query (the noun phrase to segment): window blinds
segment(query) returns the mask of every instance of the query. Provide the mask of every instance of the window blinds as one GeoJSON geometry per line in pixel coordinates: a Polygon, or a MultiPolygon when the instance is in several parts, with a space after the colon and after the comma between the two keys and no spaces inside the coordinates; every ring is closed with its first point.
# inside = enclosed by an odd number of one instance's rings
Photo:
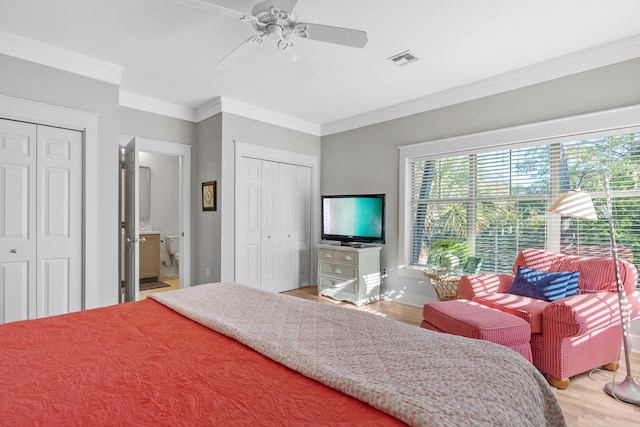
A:
{"type": "Polygon", "coordinates": [[[411,218],[411,264],[419,266],[430,266],[429,254],[431,246],[444,241],[466,242],[468,254],[483,258],[482,271],[493,272],[510,272],[517,253],[526,248],[542,248],[557,252],[588,256],[610,256],[610,243],[604,196],[604,184],[598,175],[589,175],[582,184],[582,189],[591,193],[599,218],[596,222],[560,217],[546,211],[562,192],[573,189],[582,175],[589,171],[598,171],[609,177],[613,199],[613,212],[620,257],[638,264],[640,260],[640,188],[638,167],[640,158],[640,133],[625,134],[523,147],[516,147],[490,152],[433,158],[415,158],[411,160],[409,171],[411,218]]]}

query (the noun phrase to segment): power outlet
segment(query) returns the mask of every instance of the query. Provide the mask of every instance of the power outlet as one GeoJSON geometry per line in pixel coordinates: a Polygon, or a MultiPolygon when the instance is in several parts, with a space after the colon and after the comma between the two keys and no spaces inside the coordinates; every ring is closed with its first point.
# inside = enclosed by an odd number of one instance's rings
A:
{"type": "Polygon", "coordinates": [[[384,267],[382,269],[382,275],[385,276],[387,275],[387,269],[388,268],[384,267]]]}
{"type": "Polygon", "coordinates": [[[205,278],[210,278],[210,270],[211,269],[207,268],[205,270],[205,278]]]}

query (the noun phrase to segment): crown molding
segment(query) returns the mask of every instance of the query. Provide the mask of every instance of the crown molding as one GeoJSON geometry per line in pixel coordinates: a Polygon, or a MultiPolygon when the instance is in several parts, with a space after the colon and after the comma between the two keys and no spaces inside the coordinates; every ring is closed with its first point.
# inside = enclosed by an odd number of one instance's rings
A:
{"type": "Polygon", "coordinates": [[[486,79],[433,94],[398,104],[322,125],[321,132],[323,136],[329,135],[395,119],[492,95],[563,77],[585,71],[640,57],[640,34],[564,56],[556,58],[486,79]]]}
{"type": "Polygon", "coordinates": [[[222,97],[215,97],[214,99],[207,103],[203,105],[195,111],[195,121],[199,123],[200,122],[206,119],[222,112],[223,111],[222,102],[222,97]]]}
{"type": "Polygon", "coordinates": [[[20,36],[0,30],[0,54],[6,55],[55,68],[120,86],[124,69],[119,65],[103,61],[20,36]]]}
{"type": "Polygon", "coordinates": [[[121,107],[126,107],[166,116],[189,121],[196,122],[196,113],[193,109],[180,105],[133,93],[120,90],[119,103],[121,107]]]}
{"type": "Polygon", "coordinates": [[[320,136],[320,125],[298,119],[248,104],[226,97],[216,97],[196,110],[172,103],[120,90],[120,106],[131,108],[198,123],[221,112],[229,113],[259,121],[314,135],[320,136]]]}
{"type": "MultiPolygon", "coordinates": [[[[199,122],[223,111],[260,121],[314,135],[325,136],[432,110],[559,78],[623,61],[640,57],[640,34],[506,73],[476,82],[443,91],[405,102],[321,125],[224,97],[217,97],[196,110],[187,107],[124,91],[120,91],[120,105],[184,120],[199,122]]],[[[0,54],[6,55],[55,68],[116,85],[121,85],[124,68],[119,65],[100,60],[0,30],[0,54]]]]}
{"type": "Polygon", "coordinates": [[[225,112],[256,120],[317,136],[321,136],[321,128],[319,124],[306,121],[282,114],[263,108],[237,101],[227,97],[216,97],[210,103],[206,104],[197,110],[196,117],[196,121],[200,122],[205,119],[221,112],[225,112]]]}

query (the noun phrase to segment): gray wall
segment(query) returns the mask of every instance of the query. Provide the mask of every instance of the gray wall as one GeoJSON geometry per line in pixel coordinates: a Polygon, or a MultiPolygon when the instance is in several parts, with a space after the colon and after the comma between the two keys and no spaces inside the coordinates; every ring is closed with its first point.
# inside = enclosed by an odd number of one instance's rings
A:
{"type": "Polygon", "coordinates": [[[221,201],[221,197],[224,191],[221,176],[221,158],[223,114],[220,113],[199,123],[197,145],[192,150],[192,171],[194,192],[192,196],[192,243],[193,249],[191,278],[193,284],[209,283],[220,280],[221,222],[221,213],[227,208],[221,201]],[[208,181],[217,181],[216,191],[217,210],[203,212],[201,205],[201,183],[208,181]],[[209,278],[205,275],[209,268],[209,278]]]}
{"type": "Polygon", "coordinates": [[[387,194],[387,242],[382,251],[381,262],[389,271],[389,276],[385,279],[384,287],[387,297],[408,303],[419,304],[435,298],[435,293],[424,281],[403,275],[398,262],[398,213],[399,169],[398,146],[480,132],[631,105],[640,104],[640,58],[476,100],[328,136],[322,138],[321,190],[323,194],[357,192],[383,192],[387,194]]]}
{"type": "Polygon", "coordinates": [[[0,94],[81,111],[98,114],[98,127],[97,168],[85,172],[96,175],[99,196],[98,219],[98,238],[96,242],[90,242],[85,250],[97,252],[98,266],[99,288],[97,298],[101,305],[115,304],[118,300],[118,237],[119,229],[117,209],[118,203],[118,118],[119,86],[102,82],[0,54],[0,94]]]}
{"type": "Polygon", "coordinates": [[[320,145],[320,137],[227,113],[222,113],[221,166],[221,181],[222,185],[219,189],[220,193],[218,201],[220,205],[220,256],[215,259],[220,263],[220,280],[231,280],[234,276],[234,255],[235,251],[234,236],[235,221],[234,198],[235,185],[234,174],[235,156],[234,141],[255,144],[319,157],[321,152],[320,145]]]}
{"type": "Polygon", "coordinates": [[[193,146],[197,139],[198,124],[188,121],[169,117],[125,107],[120,107],[119,128],[119,132],[126,135],[137,136],[189,145],[193,146]]]}

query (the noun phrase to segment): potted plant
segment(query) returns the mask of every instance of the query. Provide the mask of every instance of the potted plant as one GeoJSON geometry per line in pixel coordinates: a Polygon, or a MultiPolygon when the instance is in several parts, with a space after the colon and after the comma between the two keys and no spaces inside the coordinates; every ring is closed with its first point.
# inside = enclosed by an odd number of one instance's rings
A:
{"type": "Polygon", "coordinates": [[[466,241],[453,238],[442,238],[434,241],[429,248],[428,261],[430,265],[434,265],[439,269],[446,271],[453,271],[457,269],[464,260],[468,257],[470,250],[469,246],[466,241]]]}

